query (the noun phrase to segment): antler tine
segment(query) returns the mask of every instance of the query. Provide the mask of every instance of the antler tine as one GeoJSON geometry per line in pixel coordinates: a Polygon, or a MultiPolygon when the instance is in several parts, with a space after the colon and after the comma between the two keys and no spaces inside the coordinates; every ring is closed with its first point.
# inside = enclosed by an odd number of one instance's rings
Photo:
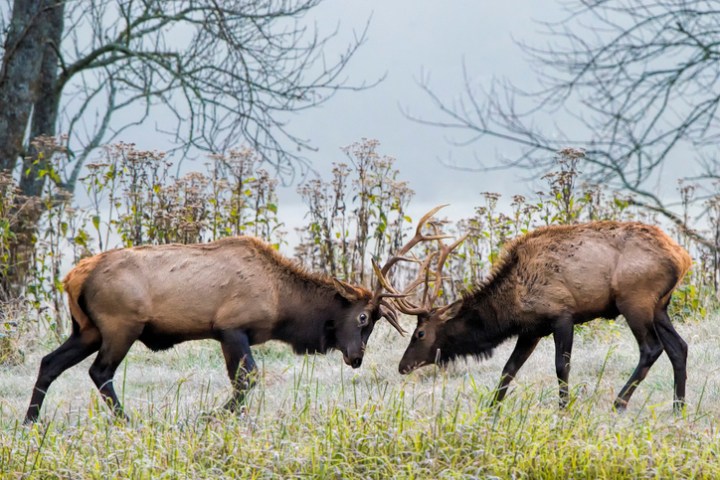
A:
{"type": "MultiPolygon", "coordinates": [[[[404,295],[399,292],[390,284],[382,270],[374,259],[371,259],[372,266],[377,278],[381,290],[383,288],[395,295],[404,295]]],[[[382,295],[380,292],[378,295],[382,295]]]]}
{"type": "Polygon", "coordinates": [[[408,294],[420,285],[428,283],[426,281],[427,277],[426,273],[432,259],[436,256],[438,252],[431,252],[425,260],[424,260],[419,268],[419,273],[417,277],[411,282],[407,285],[404,292],[408,294]]]}
{"type": "Polygon", "coordinates": [[[376,298],[381,311],[381,315],[386,318],[391,325],[403,336],[406,332],[399,324],[395,310],[384,298],[389,297],[397,299],[396,301],[402,301],[407,295],[397,292],[382,274],[376,261],[372,258],[371,263],[381,286],[391,292],[390,294],[380,293],[378,296],[377,292],[375,298],[376,298]]]}
{"type": "Polygon", "coordinates": [[[419,262],[415,259],[403,256],[420,242],[437,241],[443,246],[442,240],[452,236],[441,233],[437,225],[432,224],[432,234],[423,234],[423,229],[433,215],[448,204],[443,204],[433,208],[420,218],[416,227],[414,236],[391,258],[381,268],[373,258],[372,263],[378,282],[374,294],[375,301],[384,303],[389,308],[388,303],[381,300],[385,297],[393,298],[393,302],[403,314],[416,315],[428,312],[432,307],[432,302],[427,302],[428,274],[429,267],[438,252],[433,252],[421,264],[418,277],[401,293],[391,285],[387,278],[388,273],[393,266],[400,261],[419,262]],[[422,284],[426,285],[421,305],[416,305],[406,298],[415,289],[422,284]],[[383,289],[387,290],[390,294],[384,294],[383,289]]]}
{"type": "Polygon", "coordinates": [[[439,252],[435,251],[430,254],[422,263],[419,268],[419,273],[417,277],[405,287],[404,292],[401,293],[391,285],[385,275],[381,272],[377,262],[373,261],[373,267],[377,277],[383,288],[391,292],[388,296],[394,298],[394,302],[398,307],[401,312],[410,315],[417,315],[428,312],[432,306],[432,303],[427,302],[427,276],[428,268],[433,259],[439,252]],[[420,285],[425,285],[425,290],[422,303],[418,306],[406,298],[420,285]]]}
{"type": "Polygon", "coordinates": [[[385,276],[389,272],[390,268],[400,261],[412,262],[416,262],[417,260],[413,258],[403,256],[406,252],[402,252],[402,253],[394,256],[389,259],[386,263],[380,270],[385,276]]]}
{"type": "Polygon", "coordinates": [[[435,207],[422,216],[418,222],[418,226],[416,228],[416,234],[420,234],[423,226],[433,215],[443,208],[450,204],[443,204],[435,207]]]}
{"type": "Polygon", "coordinates": [[[441,242],[440,241],[441,247],[436,265],[436,268],[434,272],[436,278],[436,282],[433,291],[432,296],[429,300],[430,304],[434,304],[440,294],[443,283],[443,277],[442,270],[447,259],[451,252],[467,239],[470,233],[466,233],[450,245],[446,245],[441,242]]]}
{"type": "Polygon", "coordinates": [[[385,264],[381,270],[383,274],[387,274],[391,267],[398,261],[398,257],[401,257],[411,250],[414,246],[423,241],[441,240],[445,238],[449,238],[449,235],[426,235],[421,231],[430,218],[441,209],[449,205],[448,204],[444,204],[435,207],[421,217],[416,228],[414,237],[404,245],[396,255],[385,264]]]}
{"type": "Polygon", "coordinates": [[[456,241],[449,245],[442,245],[440,255],[437,263],[440,273],[445,262],[450,253],[466,240],[469,236],[469,232],[462,236],[456,241]]]}
{"type": "Polygon", "coordinates": [[[380,300],[379,304],[381,313],[396,330],[403,336],[406,332],[399,324],[396,312],[394,308],[384,300],[380,300]]]}
{"type": "MultiPolygon", "coordinates": [[[[381,270],[377,263],[373,258],[372,265],[379,282],[383,288],[391,292],[390,296],[394,298],[394,302],[399,308],[402,313],[412,315],[416,315],[426,310],[423,307],[417,306],[405,298],[410,295],[408,293],[418,285],[415,285],[407,289],[405,293],[398,292],[389,282],[381,270]]],[[[381,304],[384,302],[380,299],[381,304]]]]}

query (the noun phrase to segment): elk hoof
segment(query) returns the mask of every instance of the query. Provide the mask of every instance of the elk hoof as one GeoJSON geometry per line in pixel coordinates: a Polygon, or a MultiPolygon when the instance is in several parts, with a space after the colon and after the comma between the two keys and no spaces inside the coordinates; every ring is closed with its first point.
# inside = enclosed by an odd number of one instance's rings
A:
{"type": "Polygon", "coordinates": [[[613,410],[616,412],[621,414],[625,412],[627,408],[627,401],[620,399],[616,399],[616,400],[613,405],[613,410]]]}
{"type": "Polygon", "coordinates": [[[686,412],[686,404],[684,400],[675,400],[673,403],[673,409],[675,414],[678,415],[684,416],[686,412]]]}

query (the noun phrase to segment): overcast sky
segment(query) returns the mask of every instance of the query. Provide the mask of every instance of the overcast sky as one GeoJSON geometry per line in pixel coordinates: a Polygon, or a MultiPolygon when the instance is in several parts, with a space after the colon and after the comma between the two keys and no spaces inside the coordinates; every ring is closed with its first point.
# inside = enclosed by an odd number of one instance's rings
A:
{"type": "MultiPolygon", "coordinates": [[[[513,39],[528,40],[538,36],[539,26],[532,20],[557,18],[561,12],[555,3],[520,0],[510,2],[411,0],[327,0],[315,11],[319,27],[330,29],[339,21],[341,33],[336,43],[340,49],[353,30],[360,31],[369,18],[370,24],[366,42],[351,62],[346,72],[351,82],[371,81],[386,74],[385,80],[374,88],[359,92],[341,92],[321,107],[292,116],[290,128],[302,137],[311,139],[318,150],[307,155],[315,169],[329,175],[331,162],[345,159],[340,148],[366,137],[381,141],[379,153],[395,157],[402,176],[416,192],[413,214],[439,203],[451,203],[449,210],[452,217],[466,217],[472,215],[472,207],[482,203],[481,191],[496,191],[509,195],[534,191],[530,182],[519,181],[524,172],[476,173],[451,169],[440,162],[449,159],[460,164],[473,165],[473,154],[490,161],[502,153],[517,152],[517,146],[486,143],[470,149],[455,148],[447,140],[449,132],[411,122],[402,114],[401,107],[415,114],[431,118],[438,113],[417,83],[423,72],[428,75],[435,91],[448,101],[460,95],[463,89],[463,61],[473,79],[487,86],[493,77],[506,77],[519,83],[531,80],[531,70],[513,39]]],[[[294,186],[283,191],[280,205],[285,211],[295,199],[294,186]]]]}

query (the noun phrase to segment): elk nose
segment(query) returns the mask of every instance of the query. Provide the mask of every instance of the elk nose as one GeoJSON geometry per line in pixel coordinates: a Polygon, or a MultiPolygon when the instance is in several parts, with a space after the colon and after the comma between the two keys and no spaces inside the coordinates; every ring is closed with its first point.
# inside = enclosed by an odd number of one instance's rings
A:
{"type": "Polygon", "coordinates": [[[356,357],[358,358],[353,359],[351,363],[352,368],[354,368],[355,369],[360,367],[362,363],[362,358],[360,357],[356,357]]]}

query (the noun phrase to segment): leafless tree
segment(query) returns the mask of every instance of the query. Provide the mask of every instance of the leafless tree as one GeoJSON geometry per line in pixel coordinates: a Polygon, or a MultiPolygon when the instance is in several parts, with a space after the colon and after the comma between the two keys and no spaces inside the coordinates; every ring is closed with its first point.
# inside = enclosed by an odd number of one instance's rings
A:
{"type": "Polygon", "coordinates": [[[321,104],[339,90],[365,88],[365,84],[350,85],[342,72],[365,38],[365,31],[358,32],[336,58],[325,57],[325,47],[340,34],[337,26],[323,33],[307,16],[323,0],[98,0],[91,2],[75,0],[4,0],[0,13],[3,41],[0,81],[0,171],[17,172],[18,162],[23,162],[20,185],[24,194],[37,195],[47,177],[37,174],[47,167],[48,157],[32,150],[27,138],[65,133],[73,162],[62,178],[63,187],[72,190],[86,158],[94,148],[118,138],[127,128],[143,124],[171,136],[178,148],[195,148],[219,152],[234,144],[246,143],[286,175],[305,165],[296,150],[310,147],[309,141],[293,134],[287,122],[288,114],[321,104]]]}
{"type": "MultiPolygon", "coordinates": [[[[548,40],[545,44],[531,43],[520,44],[537,74],[537,89],[528,90],[506,81],[496,81],[486,89],[478,88],[465,68],[465,90],[459,98],[445,100],[433,89],[426,75],[419,83],[441,114],[432,119],[405,114],[418,122],[454,130],[460,135],[453,140],[456,144],[477,146],[478,142],[496,140],[511,142],[522,146],[517,156],[501,159],[495,164],[482,163],[469,167],[482,169],[517,167],[547,170],[557,151],[568,146],[585,149],[584,172],[634,195],[634,201],[663,214],[679,224],[683,221],[674,206],[657,194],[654,185],[671,160],[680,161],[693,180],[705,184],[707,195],[714,195],[713,180],[720,178],[720,165],[716,147],[720,134],[720,5],[710,0],[571,0],[564,4],[567,15],[557,23],[541,23],[548,40]]],[[[708,238],[698,237],[704,244],[715,246],[708,238]]]]}

